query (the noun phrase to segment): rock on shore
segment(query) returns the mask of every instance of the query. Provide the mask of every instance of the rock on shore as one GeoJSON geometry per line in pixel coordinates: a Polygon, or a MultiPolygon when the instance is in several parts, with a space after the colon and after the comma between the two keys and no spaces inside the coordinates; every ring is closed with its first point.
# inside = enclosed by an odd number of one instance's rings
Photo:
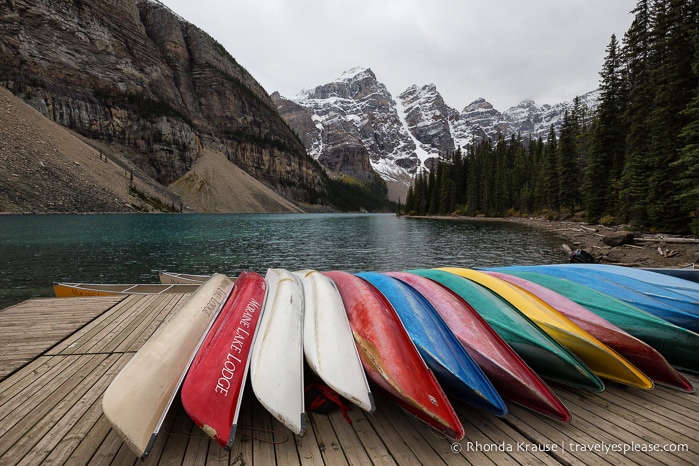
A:
{"type": "Polygon", "coordinates": [[[659,234],[646,234],[635,232],[629,232],[616,228],[569,221],[552,221],[536,218],[508,218],[507,220],[548,231],[560,237],[563,243],[573,250],[581,249],[589,253],[600,263],[615,264],[637,267],[682,267],[699,263],[699,240],[692,237],[681,238],[676,236],[659,234]]]}

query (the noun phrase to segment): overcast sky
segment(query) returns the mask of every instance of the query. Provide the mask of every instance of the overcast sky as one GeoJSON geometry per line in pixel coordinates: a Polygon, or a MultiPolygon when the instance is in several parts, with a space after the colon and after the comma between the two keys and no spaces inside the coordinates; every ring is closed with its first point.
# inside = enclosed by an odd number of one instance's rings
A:
{"type": "Polygon", "coordinates": [[[636,0],[168,0],[161,0],[173,11],[214,37],[270,93],[277,91],[291,98],[301,90],[333,81],[345,71],[358,66],[371,68],[395,98],[409,86],[434,83],[448,105],[458,110],[482,96],[501,111],[529,98],[539,104],[551,104],[567,100],[595,89],[599,83],[599,75],[612,33],[620,40],[631,24],[636,0]]]}

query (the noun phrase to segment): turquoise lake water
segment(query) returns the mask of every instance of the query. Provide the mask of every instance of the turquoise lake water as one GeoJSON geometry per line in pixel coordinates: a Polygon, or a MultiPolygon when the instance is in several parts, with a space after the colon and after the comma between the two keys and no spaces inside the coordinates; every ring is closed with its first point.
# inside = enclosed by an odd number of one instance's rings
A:
{"type": "Polygon", "coordinates": [[[558,239],[542,231],[507,222],[490,222],[400,218],[394,215],[354,214],[100,214],[96,215],[0,215],[0,309],[35,296],[52,296],[52,283],[56,281],[106,283],[157,283],[159,270],[200,274],[218,272],[234,276],[244,270],[252,270],[264,274],[267,268],[342,270],[350,272],[395,270],[444,266],[480,267],[519,264],[559,263],[566,260],[558,239]]]}

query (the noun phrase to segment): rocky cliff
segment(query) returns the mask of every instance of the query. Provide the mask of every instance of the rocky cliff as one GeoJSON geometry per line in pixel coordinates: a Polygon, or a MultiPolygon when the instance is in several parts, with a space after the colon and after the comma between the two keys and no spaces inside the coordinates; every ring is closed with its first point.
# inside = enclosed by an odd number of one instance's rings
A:
{"type": "Polygon", "coordinates": [[[280,117],[266,91],[211,37],[158,3],[150,0],[7,0],[0,3],[0,83],[54,121],[92,139],[128,148],[131,160],[162,185],[169,185],[186,174],[205,149],[221,154],[253,176],[271,186],[284,195],[298,201],[315,202],[325,191],[325,175],[320,167],[307,156],[303,144],[280,117]]]}
{"type": "Polygon", "coordinates": [[[399,117],[396,103],[384,85],[378,81],[371,69],[357,68],[348,71],[333,82],[303,91],[292,99],[284,99],[277,95],[277,108],[290,125],[301,135],[311,156],[330,169],[350,173],[359,179],[368,180],[373,178],[373,173],[365,171],[370,166],[385,179],[390,180],[396,177],[403,179],[405,174],[415,173],[420,162],[415,152],[416,147],[412,137],[399,117]],[[309,125],[299,126],[300,121],[308,122],[309,118],[314,124],[313,128],[309,125]],[[301,112],[305,115],[302,120],[297,117],[301,112]],[[289,114],[290,107],[296,110],[289,114]],[[296,105],[288,104],[288,100],[296,105]]]}

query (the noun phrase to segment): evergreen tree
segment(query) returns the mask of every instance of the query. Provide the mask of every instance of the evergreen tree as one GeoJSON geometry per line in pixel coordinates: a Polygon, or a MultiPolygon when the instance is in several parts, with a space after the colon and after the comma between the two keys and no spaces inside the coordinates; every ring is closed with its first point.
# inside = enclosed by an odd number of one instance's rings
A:
{"type": "MultiPolygon", "coordinates": [[[[693,57],[692,64],[692,71],[695,82],[693,97],[686,109],[682,112],[687,121],[679,136],[680,147],[678,160],[674,163],[672,168],[677,170],[679,174],[675,182],[676,192],[675,201],[679,203],[681,210],[689,215],[691,224],[691,230],[693,234],[699,236],[699,22],[695,19],[693,26],[689,26],[689,34],[693,39],[691,48],[693,57]]],[[[696,18],[696,3],[694,3],[694,10],[690,14],[696,18]]]]}
{"type": "Polygon", "coordinates": [[[555,211],[558,219],[560,216],[559,185],[558,157],[557,142],[554,128],[551,124],[547,138],[547,144],[544,153],[543,177],[544,191],[544,207],[555,211]]]}
{"type": "Polygon", "coordinates": [[[629,126],[626,142],[625,164],[623,169],[620,208],[622,218],[638,226],[648,225],[647,205],[648,195],[648,179],[651,173],[650,154],[650,133],[649,118],[652,108],[654,93],[651,80],[654,58],[651,52],[652,46],[652,27],[649,0],[640,0],[633,12],[635,16],[631,26],[624,36],[623,52],[628,90],[628,102],[624,116],[629,126]]]}
{"type": "Polygon", "coordinates": [[[613,34],[607,49],[607,55],[601,73],[600,90],[601,92],[588,163],[585,173],[584,194],[588,221],[597,223],[604,214],[612,215],[615,210],[618,188],[624,162],[626,125],[623,117],[625,101],[620,45],[613,34]]]}
{"type": "Polygon", "coordinates": [[[558,145],[558,178],[559,200],[561,207],[566,206],[573,216],[575,209],[580,197],[579,187],[580,183],[580,169],[579,156],[576,145],[576,137],[579,131],[578,124],[574,115],[566,111],[564,117],[560,138],[558,145]]]}
{"type": "Polygon", "coordinates": [[[406,197],[406,201],[405,210],[407,214],[411,215],[416,213],[416,204],[414,188],[413,187],[415,180],[413,180],[413,183],[409,186],[408,191],[406,197]]]}
{"type": "Polygon", "coordinates": [[[688,227],[687,213],[682,211],[682,205],[675,200],[674,182],[681,174],[676,163],[680,157],[677,137],[689,123],[688,114],[684,111],[692,100],[697,86],[697,80],[692,70],[693,52],[693,39],[692,32],[696,31],[697,9],[695,2],[684,0],[655,1],[653,10],[654,20],[653,41],[655,64],[652,73],[655,95],[649,119],[651,140],[649,158],[651,173],[648,179],[648,214],[651,227],[679,232],[688,227]]]}

